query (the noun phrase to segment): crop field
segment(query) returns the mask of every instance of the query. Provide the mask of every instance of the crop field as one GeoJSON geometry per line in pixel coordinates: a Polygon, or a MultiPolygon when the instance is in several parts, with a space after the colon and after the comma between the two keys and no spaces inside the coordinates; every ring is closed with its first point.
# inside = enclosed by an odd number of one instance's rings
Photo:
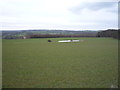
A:
{"type": "Polygon", "coordinates": [[[25,39],[3,40],[2,43],[2,69],[3,67],[2,76],[2,82],[3,88],[106,88],[117,87],[118,83],[118,40],[110,38],[71,38],[74,39],[84,40],[85,41],[77,42],[61,43],[56,41],[71,39],[69,38],[42,38],[40,39],[25,39]],[[53,41],[54,42],[48,42],[49,39],[53,41]]]}

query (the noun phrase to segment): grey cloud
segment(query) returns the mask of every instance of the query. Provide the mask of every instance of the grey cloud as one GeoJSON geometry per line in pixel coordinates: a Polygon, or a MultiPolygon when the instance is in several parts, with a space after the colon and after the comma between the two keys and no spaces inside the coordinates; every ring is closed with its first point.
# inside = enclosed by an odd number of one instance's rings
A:
{"type": "Polygon", "coordinates": [[[97,2],[99,3],[87,4],[87,8],[93,10],[98,10],[111,7],[115,5],[117,3],[111,2],[97,2]]]}
{"type": "Polygon", "coordinates": [[[117,2],[91,2],[89,3],[83,3],[78,6],[74,7],[70,9],[72,12],[77,13],[81,12],[83,9],[87,9],[91,10],[96,11],[103,9],[106,9],[110,12],[115,12],[116,14],[117,10],[116,9],[118,8],[116,8],[118,4],[117,2]],[[112,8],[114,9],[111,9],[112,8]]]}

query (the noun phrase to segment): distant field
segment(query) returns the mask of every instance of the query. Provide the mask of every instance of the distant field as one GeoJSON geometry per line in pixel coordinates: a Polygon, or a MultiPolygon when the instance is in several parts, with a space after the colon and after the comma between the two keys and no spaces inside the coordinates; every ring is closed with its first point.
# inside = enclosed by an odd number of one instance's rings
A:
{"type": "Polygon", "coordinates": [[[65,40],[70,38],[52,38],[50,39],[54,41],[52,42],[47,42],[48,38],[44,39],[25,39],[7,40],[3,40],[2,55],[3,53],[2,61],[3,59],[3,88],[109,88],[112,86],[116,87],[118,83],[118,42],[116,39],[108,38],[72,38],[75,39],[84,40],[83,42],[69,43],[60,43],[56,41],[61,40],[65,40]]]}

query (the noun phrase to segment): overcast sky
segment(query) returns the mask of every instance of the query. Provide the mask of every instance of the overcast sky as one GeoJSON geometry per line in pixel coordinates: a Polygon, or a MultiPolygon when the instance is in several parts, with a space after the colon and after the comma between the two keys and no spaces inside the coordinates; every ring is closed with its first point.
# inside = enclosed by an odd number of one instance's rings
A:
{"type": "Polygon", "coordinates": [[[0,0],[0,30],[19,30],[38,29],[54,29],[73,30],[102,30],[112,28],[118,28],[118,1],[120,0],[0,0]]]}

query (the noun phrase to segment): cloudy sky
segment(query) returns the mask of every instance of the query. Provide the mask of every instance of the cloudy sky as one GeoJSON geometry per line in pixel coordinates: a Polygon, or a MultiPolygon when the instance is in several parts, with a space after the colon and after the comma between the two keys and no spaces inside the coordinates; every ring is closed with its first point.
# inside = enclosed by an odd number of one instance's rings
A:
{"type": "Polygon", "coordinates": [[[115,30],[118,26],[118,1],[120,0],[0,0],[0,30],[18,30],[37,29],[54,29],[73,30],[102,30],[111,28],[115,28],[115,30]]]}

